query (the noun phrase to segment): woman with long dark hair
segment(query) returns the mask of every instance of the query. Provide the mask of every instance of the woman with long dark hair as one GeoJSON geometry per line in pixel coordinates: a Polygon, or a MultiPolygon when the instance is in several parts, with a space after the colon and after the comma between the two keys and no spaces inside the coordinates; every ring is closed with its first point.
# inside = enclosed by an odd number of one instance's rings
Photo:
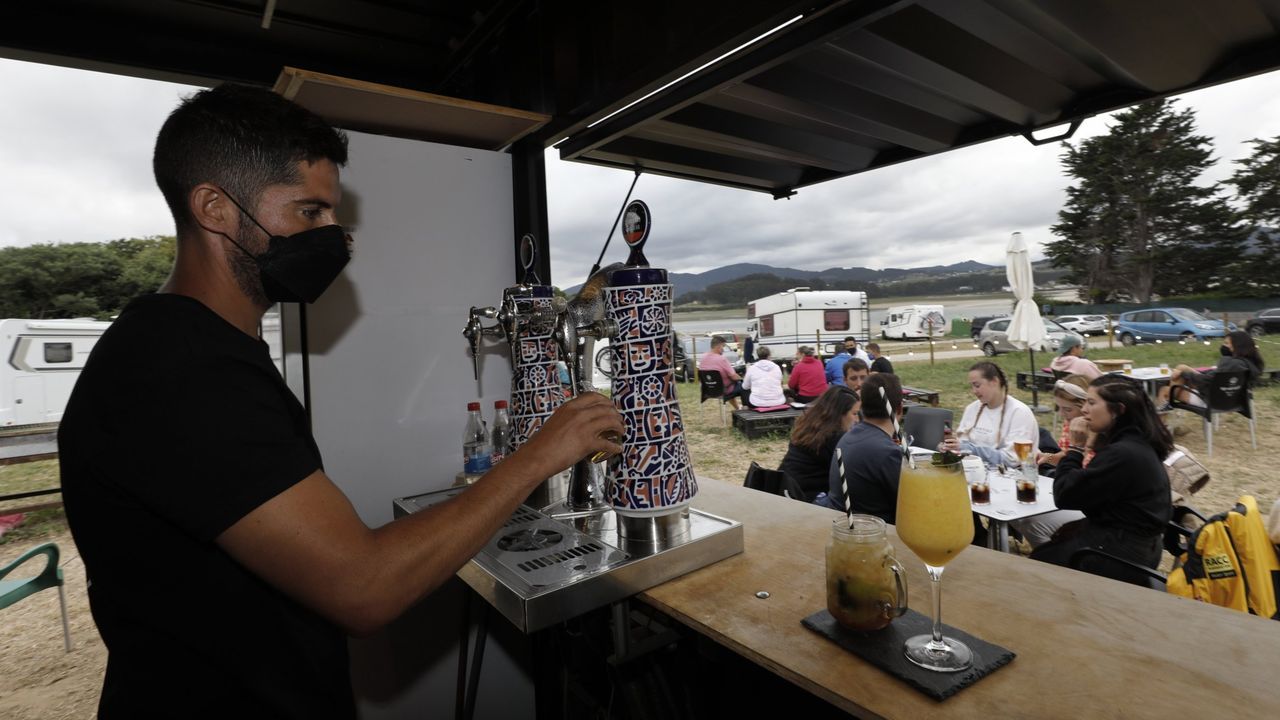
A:
{"type": "Polygon", "coordinates": [[[1185,365],[1177,365],[1170,377],[1170,386],[1160,388],[1159,397],[1165,410],[1170,398],[1188,404],[1204,407],[1204,394],[1213,375],[1218,372],[1246,372],[1248,385],[1252,385],[1258,380],[1265,366],[1254,339],[1245,331],[1232,331],[1225,336],[1219,349],[1221,356],[1215,368],[1202,372],[1185,365]]]}
{"type": "Polygon", "coordinates": [[[846,386],[830,386],[794,424],[788,449],[779,469],[797,482],[806,495],[806,501],[812,501],[816,495],[827,490],[829,470],[836,445],[840,438],[856,422],[859,406],[859,395],[846,386]]]}
{"type": "MultiPolygon", "coordinates": [[[[1070,422],[1070,446],[1059,464],[1053,487],[1055,502],[1059,508],[1081,510],[1086,519],[1064,526],[1051,541],[1034,550],[1030,557],[1067,567],[1072,554],[1082,548],[1093,548],[1153,569],[1160,561],[1163,532],[1172,515],[1170,487],[1162,461],[1172,451],[1173,441],[1142,386],[1123,376],[1105,375],[1090,383],[1081,416],[1070,422]],[[1085,454],[1091,450],[1096,453],[1086,469],[1083,465],[1085,454]]],[[[1090,558],[1081,567],[1093,573],[1137,584],[1145,581],[1140,574],[1104,559],[1090,558]]]]}

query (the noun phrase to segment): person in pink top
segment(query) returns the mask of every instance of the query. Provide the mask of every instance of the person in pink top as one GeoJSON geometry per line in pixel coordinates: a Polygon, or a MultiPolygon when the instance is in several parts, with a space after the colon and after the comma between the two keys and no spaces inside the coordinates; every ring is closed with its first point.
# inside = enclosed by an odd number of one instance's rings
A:
{"type": "Polygon", "coordinates": [[[717,335],[712,337],[710,350],[703,354],[698,363],[698,370],[714,370],[720,373],[724,382],[725,390],[725,397],[734,409],[740,409],[741,379],[727,359],[722,356],[726,342],[723,337],[717,335]]]}
{"type": "Polygon", "coordinates": [[[1059,347],[1060,355],[1051,362],[1050,367],[1054,372],[1063,372],[1069,374],[1081,375],[1090,380],[1096,379],[1103,374],[1096,364],[1085,358],[1079,335],[1069,334],[1064,337],[1059,347]]]}
{"type": "Polygon", "coordinates": [[[826,378],[824,365],[815,356],[815,349],[810,346],[801,346],[797,352],[795,362],[788,381],[787,395],[796,402],[807,404],[814,401],[824,393],[828,386],[826,378]]]}

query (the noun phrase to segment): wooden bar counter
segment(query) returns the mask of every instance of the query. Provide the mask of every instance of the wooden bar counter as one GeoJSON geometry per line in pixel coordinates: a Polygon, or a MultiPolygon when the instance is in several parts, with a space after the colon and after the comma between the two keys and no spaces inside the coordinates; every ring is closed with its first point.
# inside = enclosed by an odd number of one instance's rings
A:
{"type": "MultiPolygon", "coordinates": [[[[697,632],[855,716],[894,718],[1196,718],[1230,713],[1233,717],[1280,718],[1280,623],[978,547],[968,548],[947,566],[943,579],[943,622],[1016,652],[1014,662],[939,703],[801,626],[801,619],[825,607],[824,550],[835,511],[709,479],[701,481],[693,506],[744,523],[745,552],[654,588],[637,597],[697,632]],[[757,591],[768,591],[768,599],[757,599],[757,591]]],[[[930,589],[923,565],[889,527],[890,540],[908,572],[910,607],[930,615],[930,589]]]]}

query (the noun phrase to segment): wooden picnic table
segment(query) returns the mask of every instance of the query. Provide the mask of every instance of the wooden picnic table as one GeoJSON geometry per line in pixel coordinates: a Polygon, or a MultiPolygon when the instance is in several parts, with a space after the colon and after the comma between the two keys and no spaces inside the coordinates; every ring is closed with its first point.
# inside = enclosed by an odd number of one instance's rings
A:
{"type": "Polygon", "coordinates": [[[1118,370],[1122,370],[1126,364],[1132,366],[1135,361],[1128,359],[1100,359],[1092,361],[1104,372],[1108,372],[1118,370]]]}
{"type": "MultiPolygon", "coordinates": [[[[1012,663],[939,703],[801,626],[801,619],[825,607],[824,549],[836,511],[708,479],[701,482],[693,506],[744,523],[745,552],[648,590],[636,597],[708,638],[855,716],[894,718],[1130,718],[1209,717],[1228,712],[1237,717],[1280,717],[1280,694],[1274,689],[1274,669],[1280,666],[1280,623],[995,551],[970,546],[949,565],[944,576],[944,622],[1016,652],[1012,663]],[[756,598],[758,590],[770,593],[767,599],[756,598]]],[[[908,573],[910,606],[928,615],[930,590],[923,566],[889,527],[889,537],[908,573]]]]}
{"type": "Polygon", "coordinates": [[[933,407],[938,407],[940,401],[939,392],[935,390],[931,390],[906,386],[903,386],[902,390],[904,398],[927,404],[933,407]]]}

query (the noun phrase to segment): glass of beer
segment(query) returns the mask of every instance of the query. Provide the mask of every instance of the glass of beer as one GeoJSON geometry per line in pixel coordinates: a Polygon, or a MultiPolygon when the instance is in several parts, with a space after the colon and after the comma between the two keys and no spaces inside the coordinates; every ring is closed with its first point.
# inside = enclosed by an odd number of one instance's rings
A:
{"type": "Polygon", "coordinates": [[[970,544],[973,538],[973,525],[967,485],[961,462],[944,463],[942,454],[936,454],[930,464],[919,463],[913,468],[905,460],[901,471],[897,505],[897,532],[904,544],[923,560],[931,580],[933,607],[933,626],[931,635],[921,635],[910,638],[904,643],[904,653],[911,662],[926,669],[939,672],[957,672],[972,665],[972,651],[960,641],[943,637],[941,630],[941,577],[945,566],[970,544]]]}
{"type": "Polygon", "coordinates": [[[1033,443],[1028,441],[1029,442],[1014,442],[1013,447],[1016,455],[1020,463],[1025,465],[1033,447],[1033,443]]]}

